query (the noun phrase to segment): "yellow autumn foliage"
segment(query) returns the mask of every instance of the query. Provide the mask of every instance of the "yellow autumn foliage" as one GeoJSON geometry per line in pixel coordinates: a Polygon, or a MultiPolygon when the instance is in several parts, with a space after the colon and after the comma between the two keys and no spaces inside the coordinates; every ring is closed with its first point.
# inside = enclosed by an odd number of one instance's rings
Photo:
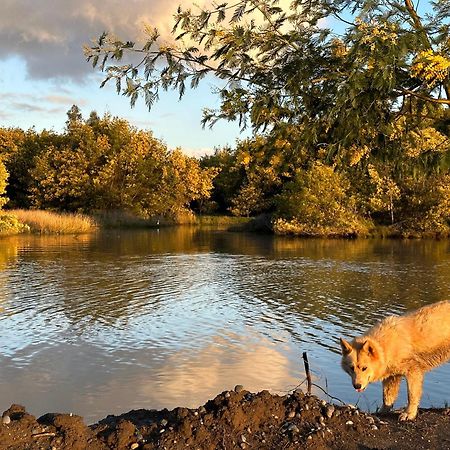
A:
{"type": "Polygon", "coordinates": [[[450,139],[445,135],[441,133],[431,126],[424,129],[412,130],[407,133],[404,142],[404,146],[405,154],[409,157],[414,158],[428,152],[446,152],[450,150],[450,139]]]}
{"type": "Polygon", "coordinates": [[[357,212],[356,201],[350,191],[350,183],[344,175],[335,171],[333,167],[325,165],[316,161],[308,171],[299,170],[296,179],[287,185],[283,192],[277,198],[277,217],[273,224],[275,232],[279,234],[318,235],[340,235],[363,234],[367,233],[369,228],[368,222],[362,219],[357,212]]]}
{"type": "Polygon", "coordinates": [[[449,78],[450,70],[450,59],[445,56],[435,52],[430,49],[419,53],[415,58],[410,70],[411,72],[411,76],[425,81],[428,87],[432,87],[438,83],[443,81],[449,78]]]}

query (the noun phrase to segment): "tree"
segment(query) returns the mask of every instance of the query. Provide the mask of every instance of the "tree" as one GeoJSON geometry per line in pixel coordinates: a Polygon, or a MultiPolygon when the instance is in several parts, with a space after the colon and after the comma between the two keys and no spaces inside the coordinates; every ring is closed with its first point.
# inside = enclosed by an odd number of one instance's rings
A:
{"type": "Polygon", "coordinates": [[[72,127],[79,125],[83,120],[80,108],[76,105],[72,105],[72,107],[66,113],[68,118],[66,122],[66,126],[69,131],[72,127]]]}
{"type": "Polygon", "coordinates": [[[238,0],[232,4],[222,3],[210,9],[201,9],[196,12],[179,8],[175,16],[174,43],[161,44],[158,30],[147,27],[148,41],[141,47],[104,33],[95,44],[85,49],[87,59],[107,73],[103,83],[115,81],[118,92],[129,97],[133,106],[141,93],[150,109],[162,89],[178,89],[181,98],[188,82],[194,88],[207,74],[213,74],[223,81],[218,90],[222,105],[216,110],[205,109],[203,123],[213,124],[217,119],[237,120],[245,127],[249,122],[255,130],[280,130],[287,124],[295,124],[301,129],[303,141],[313,153],[321,143],[326,143],[329,158],[355,143],[368,145],[381,151],[386,128],[397,116],[414,114],[425,104],[450,105],[450,58],[449,31],[450,1],[442,0],[429,5],[429,12],[422,19],[411,1],[371,0],[358,1],[294,0],[289,7],[282,8],[277,0],[238,0]],[[121,61],[121,65],[106,65],[116,61],[121,61]],[[137,54],[140,62],[132,63],[137,54]],[[332,30],[326,23],[336,24],[332,30]]]}
{"type": "MultiPolygon", "coordinates": [[[[28,190],[29,200],[32,206],[39,208],[90,212],[96,210],[122,209],[134,212],[144,216],[163,215],[174,215],[183,210],[189,209],[191,202],[204,200],[209,197],[212,186],[212,181],[217,171],[213,168],[201,168],[197,160],[187,157],[179,150],[171,151],[148,131],[137,130],[126,121],[106,115],[101,119],[94,111],[85,122],[77,113],[69,124],[64,134],[51,142],[33,157],[33,164],[29,166],[28,177],[31,181],[28,190]]],[[[72,107],[68,114],[70,117],[76,108],[72,107]]]]}
{"type": "Polygon", "coordinates": [[[7,180],[9,175],[3,162],[3,161],[0,160],[0,209],[8,202],[8,198],[3,195],[6,193],[7,180]]]}
{"type": "Polygon", "coordinates": [[[242,169],[237,163],[236,152],[227,146],[223,148],[217,148],[213,154],[203,156],[200,160],[200,164],[202,168],[214,168],[218,172],[213,181],[213,187],[211,195],[211,209],[223,213],[228,212],[231,206],[233,197],[242,185],[245,179],[245,174],[242,169]]]}

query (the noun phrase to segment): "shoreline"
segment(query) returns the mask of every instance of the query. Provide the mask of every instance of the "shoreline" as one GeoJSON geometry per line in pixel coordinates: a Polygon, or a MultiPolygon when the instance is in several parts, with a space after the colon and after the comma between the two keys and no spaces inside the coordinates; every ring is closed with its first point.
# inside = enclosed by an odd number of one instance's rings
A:
{"type": "Polygon", "coordinates": [[[196,409],[179,407],[172,410],[135,410],[116,416],[110,415],[94,424],[86,426],[79,415],[48,413],[37,419],[19,405],[13,405],[3,413],[0,428],[0,450],[36,450],[40,449],[89,450],[127,449],[162,450],[198,449],[203,450],[253,449],[270,450],[286,449],[291,450],[302,448],[347,450],[368,449],[395,449],[408,450],[429,449],[442,450],[450,448],[450,417],[444,409],[421,409],[418,418],[413,422],[398,422],[396,413],[380,416],[363,412],[350,405],[331,404],[298,390],[282,397],[265,391],[254,393],[247,391],[241,386],[236,386],[234,390],[223,392],[196,409]]]}
{"type": "Polygon", "coordinates": [[[323,232],[296,232],[292,231],[284,232],[274,230],[269,216],[263,215],[256,217],[238,217],[222,215],[197,215],[190,213],[175,219],[171,219],[160,217],[153,217],[146,219],[124,212],[116,212],[85,215],[79,214],[49,212],[44,210],[24,211],[5,210],[0,218],[5,224],[4,229],[0,229],[0,237],[6,237],[26,234],[49,235],[89,234],[104,230],[117,229],[128,230],[160,229],[181,226],[190,226],[221,231],[258,233],[262,233],[280,237],[306,239],[326,239],[351,240],[356,239],[441,240],[450,238],[450,231],[428,231],[400,230],[392,226],[377,225],[362,234],[352,230],[344,231],[340,230],[323,232]]]}

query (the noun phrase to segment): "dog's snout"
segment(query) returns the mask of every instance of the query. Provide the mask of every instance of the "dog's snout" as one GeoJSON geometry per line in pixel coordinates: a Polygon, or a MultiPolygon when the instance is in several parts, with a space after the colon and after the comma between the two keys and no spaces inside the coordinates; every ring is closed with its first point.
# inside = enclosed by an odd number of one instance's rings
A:
{"type": "Polygon", "coordinates": [[[361,389],[362,385],[359,383],[355,383],[354,386],[355,389],[361,389]]]}

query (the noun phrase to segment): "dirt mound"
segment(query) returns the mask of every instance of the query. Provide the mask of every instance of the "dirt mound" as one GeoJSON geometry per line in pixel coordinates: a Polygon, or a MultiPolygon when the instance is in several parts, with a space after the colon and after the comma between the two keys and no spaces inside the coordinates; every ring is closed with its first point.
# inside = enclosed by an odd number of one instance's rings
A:
{"type": "Polygon", "coordinates": [[[238,386],[232,391],[226,391],[197,409],[177,408],[173,410],[134,410],[119,416],[109,416],[94,425],[86,426],[81,417],[67,414],[46,414],[38,419],[27,413],[22,406],[12,405],[3,415],[0,431],[0,450],[72,449],[76,450],[125,449],[159,450],[198,449],[252,449],[271,450],[307,448],[312,449],[450,449],[450,417],[441,410],[422,410],[415,423],[399,423],[395,414],[382,418],[362,412],[351,406],[337,406],[298,391],[286,396],[271,395],[267,390],[254,395],[238,386]]]}

